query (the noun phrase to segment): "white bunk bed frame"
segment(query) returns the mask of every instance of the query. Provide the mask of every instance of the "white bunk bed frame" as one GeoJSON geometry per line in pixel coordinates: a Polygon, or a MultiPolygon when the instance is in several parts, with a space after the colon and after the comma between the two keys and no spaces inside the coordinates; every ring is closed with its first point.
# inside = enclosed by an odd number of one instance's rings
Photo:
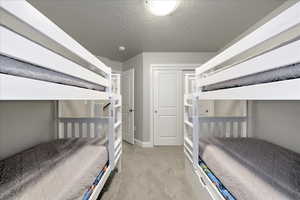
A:
{"type": "Polygon", "coordinates": [[[100,91],[68,85],[0,73],[0,100],[106,100],[110,102],[109,109],[109,115],[105,118],[62,118],[58,116],[56,125],[57,129],[60,125],[64,127],[61,133],[63,138],[69,137],[67,133],[71,133],[71,137],[75,135],[75,127],[79,126],[79,135],[82,131],[83,124],[87,125],[87,136],[95,136],[97,124],[105,122],[109,123],[108,138],[109,166],[89,199],[96,200],[110,174],[118,164],[118,170],[121,171],[122,140],[121,113],[120,74],[111,74],[111,69],[105,65],[97,58],[31,5],[24,0],[13,1],[9,0],[0,0],[0,54],[15,59],[37,66],[74,77],[102,86],[106,90],[100,91]],[[37,41],[21,32],[12,29],[9,24],[11,19],[16,23],[21,24],[23,29],[35,34],[37,41]],[[52,48],[45,46],[47,42],[49,43],[52,48]],[[66,52],[68,56],[63,55],[62,52],[66,52]],[[39,41],[47,41],[43,44],[39,41]],[[64,51],[56,51],[58,49],[64,51]]]}
{"type": "MultiPolygon", "coordinates": [[[[248,108],[250,105],[250,103],[245,104],[245,116],[219,117],[210,116],[206,116],[199,112],[199,97],[194,93],[196,86],[196,81],[195,74],[186,74],[185,77],[184,107],[184,151],[186,158],[186,166],[187,170],[191,169],[193,170],[192,175],[197,177],[196,188],[194,185],[194,189],[198,195],[202,198],[210,198],[214,200],[226,200],[220,193],[217,188],[214,184],[202,169],[199,165],[199,148],[198,143],[202,129],[206,127],[206,130],[211,134],[218,137],[228,137],[243,138],[251,136],[248,132],[247,127],[250,122],[250,118],[248,112],[248,108]],[[189,164],[192,167],[188,167],[189,164]]],[[[192,179],[195,177],[189,177],[192,179]]]]}
{"type": "Polygon", "coordinates": [[[202,86],[225,81],[277,68],[300,62],[300,43],[299,39],[300,31],[300,4],[299,1],[263,25],[240,40],[200,67],[196,69],[197,83],[197,96],[202,99],[242,99],[246,100],[253,99],[264,99],[289,100],[300,99],[300,94],[294,91],[299,90],[300,80],[295,79],[247,86],[206,92],[201,91],[202,86]],[[250,50],[254,50],[260,47],[260,45],[265,45],[270,43],[273,41],[280,46],[274,49],[270,48],[265,51],[261,52],[258,51],[255,56],[250,56],[245,59],[241,60],[217,70],[213,70],[223,63],[250,50]],[[287,44],[279,44],[275,39],[288,35],[292,35],[293,40],[287,44]]]}
{"type": "Polygon", "coordinates": [[[188,134],[185,128],[184,141],[184,150],[187,162],[191,164],[194,175],[197,177],[197,181],[201,187],[199,190],[205,191],[201,197],[216,200],[226,200],[217,188],[199,165],[199,138],[205,125],[219,127],[220,131],[218,137],[251,137],[251,112],[251,101],[247,101],[245,105],[245,116],[233,117],[204,117],[199,115],[199,100],[300,100],[300,94],[300,78],[286,80],[235,87],[227,89],[218,89],[211,91],[203,91],[203,86],[219,83],[230,80],[289,65],[299,63],[300,59],[300,1],[295,2],[295,3],[275,17],[228,48],[197,69],[195,75],[189,75],[185,77],[187,84],[193,84],[196,86],[186,86],[184,100],[185,114],[184,121],[185,127],[189,127],[193,132],[188,134]],[[275,39],[289,37],[290,41],[285,41],[281,44],[275,39]],[[233,58],[244,55],[244,59],[230,63],[233,58]],[[246,52],[256,52],[255,56],[245,56],[246,52]],[[262,48],[263,45],[269,45],[269,49],[262,48]],[[234,134],[233,129],[234,123],[237,128],[234,134]],[[191,108],[193,112],[188,112],[187,108],[191,108]],[[194,87],[194,90],[189,89],[194,87]]]}
{"type": "MultiPolygon", "coordinates": [[[[0,32],[0,54],[10,57],[51,70],[70,75],[102,86],[108,88],[110,85],[110,80],[111,69],[107,67],[95,56],[88,51],[56,25],[27,2],[23,0],[12,1],[8,0],[0,0],[0,13],[1,17],[0,32]],[[85,65],[83,66],[67,58],[59,53],[52,51],[39,42],[33,42],[31,38],[25,37],[9,27],[10,18],[12,18],[29,30],[35,31],[34,33],[36,38],[42,37],[47,42],[55,45],[59,48],[64,48],[64,52],[66,52],[80,58],[85,65]],[[94,68],[101,72],[102,76],[90,70],[94,68]]],[[[109,95],[108,91],[102,92],[75,87],[52,83],[8,75],[4,74],[0,74],[0,99],[4,100],[29,99],[27,100],[56,99],[108,99],[109,95]]]]}
{"type": "Polygon", "coordinates": [[[72,138],[76,137],[76,132],[79,138],[83,136],[83,130],[87,131],[85,137],[95,137],[97,133],[97,129],[98,125],[105,123],[109,123],[108,134],[108,143],[109,161],[109,165],[95,189],[89,199],[92,200],[96,200],[100,193],[109,176],[114,169],[117,168],[119,173],[121,170],[122,140],[122,107],[120,85],[120,74],[112,74],[111,98],[109,104],[109,117],[78,118],[59,117],[59,112],[57,119],[58,126],[57,127],[62,129],[58,129],[58,138],[72,138]],[[82,128],[86,125],[86,129],[82,128]]]}

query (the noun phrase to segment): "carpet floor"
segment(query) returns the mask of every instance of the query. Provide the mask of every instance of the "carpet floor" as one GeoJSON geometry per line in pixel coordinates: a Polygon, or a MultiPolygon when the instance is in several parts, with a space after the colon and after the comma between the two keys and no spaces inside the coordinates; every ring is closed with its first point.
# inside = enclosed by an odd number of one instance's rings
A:
{"type": "Polygon", "coordinates": [[[166,147],[142,148],[135,145],[131,145],[124,143],[123,148],[122,169],[121,173],[117,173],[111,178],[110,182],[106,187],[105,192],[98,198],[102,200],[192,200],[196,199],[195,195],[188,181],[186,180],[184,168],[184,155],[182,147],[166,147]]]}

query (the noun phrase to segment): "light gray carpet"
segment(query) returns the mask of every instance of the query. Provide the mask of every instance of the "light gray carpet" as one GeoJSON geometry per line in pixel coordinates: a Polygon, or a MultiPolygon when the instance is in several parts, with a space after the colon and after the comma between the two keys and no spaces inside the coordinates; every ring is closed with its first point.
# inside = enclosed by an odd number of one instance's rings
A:
{"type": "Polygon", "coordinates": [[[123,161],[122,172],[115,175],[106,192],[102,195],[101,200],[192,200],[196,199],[190,185],[185,178],[184,165],[184,155],[182,147],[167,147],[141,148],[136,146],[132,146],[128,144],[123,144],[123,161]]]}

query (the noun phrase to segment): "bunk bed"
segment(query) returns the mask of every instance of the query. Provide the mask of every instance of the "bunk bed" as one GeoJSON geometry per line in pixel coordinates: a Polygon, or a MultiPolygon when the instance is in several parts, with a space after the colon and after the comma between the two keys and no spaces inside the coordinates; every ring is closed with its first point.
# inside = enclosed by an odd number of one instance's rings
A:
{"type": "Polygon", "coordinates": [[[187,86],[184,99],[185,115],[184,119],[185,129],[184,147],[187,163],[191,166],[199,185],[198,190],[201,190],[201,198],[219,200],[256,200],[265,199],[280,200],[284,199],[291,200],[300,199],[300,154],[274,144],[253,137],[251,105],[251,100],[299,100],[300,79],[299,75],[300,51],[300,2],[296,0],[292,5],[226,49],[196,70],[194,77],[186,77],[186,82],[194,86],[187,86]],[[238,116],[205,116],[200,113],[202,100],[240,100],[245,101],[242,114],[238,116]]]}
{"type": "Polygon", "coordinates": [[[0,199],[73,199],[96,200],[112,171],[117,168],[121,170],[122,139],[121,124],[121,113],[120,74],[112,74],[111,69],[104,64],[26,1],[22,0],[15,1],[5,0],[0,0],[0,100],[11,101],[20,100],[24,101],[43,100],[49,100],[57,102],[55,110],[57,117],[55,121],[55,140],[37,145],[0,161],[0,199]],[[62,100],[89,100],[105,102],[106,106],[100,107],[94,103],[92,108],[96,110],[103,109],[100,116],[93,117],[65,117],[60,114],[60,105],[62,100]]]}

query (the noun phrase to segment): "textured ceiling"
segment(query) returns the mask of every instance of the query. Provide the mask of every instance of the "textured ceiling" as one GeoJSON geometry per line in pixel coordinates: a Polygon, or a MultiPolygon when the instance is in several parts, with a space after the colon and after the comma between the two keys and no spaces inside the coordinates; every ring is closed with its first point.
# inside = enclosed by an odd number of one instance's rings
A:
{"type": "Polygon", "coordinates": [[[84,46],[91,51],[95,55],[107,57],[114,60],[123,61],[135,55],[144,51],[156,51],[177,52],[182,51],[195,52],[202,51],[206,52],[217,51],[263,17],[282,4],[286,0],[183,0],[179,8],[172,15],[164,17],[159,17],[153,16],[145,9],[143,0],[27,0],[33,5],[84,46]],[[126,46],[126,52],[118,52],[119,45],[126,46]]]}

